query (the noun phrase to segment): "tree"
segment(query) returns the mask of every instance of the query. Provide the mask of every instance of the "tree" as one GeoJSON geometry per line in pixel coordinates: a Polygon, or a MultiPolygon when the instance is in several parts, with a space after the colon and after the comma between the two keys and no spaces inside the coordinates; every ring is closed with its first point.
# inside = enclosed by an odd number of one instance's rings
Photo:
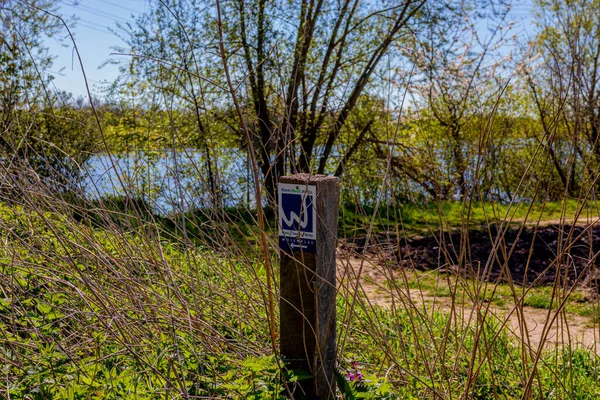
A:
{"type": "MultiPolygon", "coordinates": [[[[0,100],[1,125],[2,132],[9,132],[14,123],[10,114],[17,109],[41,101],[50,76],[45,73],[52,63],[52,59],[43,43],[45,35],[50,37],[57,33],[60,27],[60,21],[52,18],[40,9],[51,10],[56,7],[51,1],[36,1],[29,5],[19,1],[3,0],[0,3],[0,100]]],[[[1,141],[6,144],[6,136],[1,141]]]]}
{"type": "Polygon", "coordinates": [[[30,2],[11,0],[0,0],[0,166],[3,176],[24,176],[28,170],[35,179],[43,178],[52,190],[67,191],[75,188],[80,177],[81,166],[88,156],[93,140],[88,122],[89,118],[88,109],[74,108],[72,98],[65,93],[54,93],[48,88],[52,77],[48,72],[53,59],[44,45],[44,39],[57,35],[62,30],[62,22],[51,14],[56,11],[56,3],[48,0],[34,0],[30,2]]]}
{"type": "MultiPolygon", "coordinates": [[[[361,99],[375,84],[382,59],[393,51],[393,43],[406,37],[419,27],[413,22],[425,17],[421,9],[426,0],[407,0],[400,2],[366,2],[358,0],[315,0],[301,1],[233,0],[221,3],[224,20],[223,28],[229,60],[239,93],[244,93],[243,106],[253,133],[260,166],[268,192],[272,195],[279,176],[291,171],[316,172],[343,170],[343,166],[330,164],[334,158],[348,162],[348,157],[338,154],[340,138],[361,99]]],[[[150,12],[129,27],[129,36],[125,38],[138,63],[145,65],[139,70],[143,79],[171,72],[169,92],[177,85],[177,98],[189,104],[193,86],[201,92],[202,104],[211,104],[213,110],[228,102],[219,87],[223,79],[218,58],[215,14],[211,1],[188,0],[179,2],[157,1],[150,12]]],[[[365,138],[359,134],[355,137],[360,142],[365,138]]],[[[362,133],[366,125],[356,131],[362,133]]]]}
{"type": "MultiPolygon", "coordinates": [[[[209,190],[216,205],[220,203],[217,185],[218,178],[211,147],[212,125],[208,117],[207,103],[215,99],[209,92],[214,89],[196,78],[204,74],[202,56],[197,52],[202,34],[201,30],[204,13],[198,11],[201,4],[195,0],[179,2],[175,1],[168,5],[162,1],[154,3],[149,12],[139,17],[134,24],[121,27],[131,35],[124,39],[129,45],[131,49],[117,49],[121,51],[132,51],[143,58],[134,58],[122,68],[123,74],[112,87],[122,95],[124,86],[128,92],[137,91],[137,98],[143,99],[147,96],[160,103],[163,109],[186,108],[195,127],[194,144],[203,154],[209,190]]],[[[144,101],[143,107],[149,102],[144,101]]]]}
{"type": "Polygon", "coordinates": [[[509,8],[506,4],[486,1],[440,5],[426,4],[425,13],[436,17],[424,21],[420,34],[411,36],[411,40],[404,44],[404,52],[415,68],[415,75],[409,87],[415,112],[406,118],[411,120],[399,133],[399,143],[390,151],[380,146],[379,152],[382,158],[391,158],[391,165],[396,175],[406,176],[432,197],[440,199],[457,198],[463,199],[470,193],[478,196],[485,176],[485,171],[490,165],[494,138],[491,134],[495,115],[504,102],[504,86],[509,77],[501,71],[510,59],[510,54],[499,55],[498,49],[503,45],[510,26],[506,19],[509,8]],[[482,29],[482,24],[486,24],[486,29],[482,29]]]}
{"type": "Polygon", "coordinates": [[[600,2],[593,0],[579,0],[566,2],[551,0],[536,1],[536,22],[540,31],[532,44],[535,54],[540,56],[538,64],[525,70],[527,84],[543,133],[540,142],[548,155],[566,193],[575,196],[587,177],[595,178],[595,172],[600,164],[600,23],[596,10],[600,7],[600,2]]]}

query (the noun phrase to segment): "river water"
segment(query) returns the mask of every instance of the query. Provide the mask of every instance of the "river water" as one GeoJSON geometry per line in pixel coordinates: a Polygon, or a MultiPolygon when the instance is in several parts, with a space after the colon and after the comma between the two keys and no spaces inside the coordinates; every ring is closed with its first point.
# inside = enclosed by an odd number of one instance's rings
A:
{"type": "MultiPolygon", "coordinates": [[[[167,214],[176,210],[208,207],[213,203],[210,190],[208,168],[200,151],[192,149],[186,149],[175,152],[170,150],[151,152],[133,152],[126,154],[110,155],[106,154],[94,155],[87,161],[84,167],[83,191],[90,199],[111,196],[123,196],[127,191],[130,196],[146,201],[159,214],[167,214]]],[[[229,149],[214,159],[212,167],[219,192],[221,204],[226,207],[245,204],[252,206],[253,200],[252,191],[247,182],[250,177],[245,150],[229,149]]]]}

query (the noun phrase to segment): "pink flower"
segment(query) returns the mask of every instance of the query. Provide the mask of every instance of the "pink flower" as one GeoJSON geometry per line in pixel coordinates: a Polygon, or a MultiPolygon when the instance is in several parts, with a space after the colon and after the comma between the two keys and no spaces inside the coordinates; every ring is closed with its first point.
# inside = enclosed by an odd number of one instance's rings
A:
{"type": "Polygon", "coordinates": [[[363,374],[359,372],[358,368],[359,366],[358,362],[353,360],[351,364],[352,371],[348,371],[348,378],[350,382],[356,381],[358,383],[362,382],[364,378],[363,374]]]}

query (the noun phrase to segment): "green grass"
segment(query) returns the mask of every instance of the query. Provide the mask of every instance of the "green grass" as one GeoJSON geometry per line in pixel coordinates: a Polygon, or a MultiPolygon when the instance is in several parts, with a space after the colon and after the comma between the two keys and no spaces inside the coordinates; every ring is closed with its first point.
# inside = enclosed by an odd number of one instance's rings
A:
{"type": "MultiPolygon", "coordinates": [[[[481,283],[469,278],[458,278],[453,275],[432,271],[422,272],[405,272],[409,277],[408,288],[422,293],[427,296],[448,297],[454,295],[465,304],[470,305],[477,292],[479,301],[485,301],[503,309],[507,309],[515,305],[515,294],[518,299],[524,298],[521,303],[525,306],[542,309],[556,308],[558,302],[553,299],[553,288],[549,286],[541,286],[524,288],[518,285],[514,285],[514,293],[510,285],[505,283],[489,284],[483,284],[479,292],[476,285],[481,283]]],[[[588,290],[577,288],[570,292],[564,305],[565,311],[584,317],[591,317],[590,322],[597,321],[599,313],[598,304],[588,290]]],[[[398,285],[403,288],[403,283],[397,281],[393,282],[387,281],[385,286],[390,289],[398,285]]]]}
{"type": "MultiPolygon", "coordinates": [[[[270,345],[264,293],[265,271],[259,258],[249,253],[224,252],[188,245],[150,220],[130,224],[126,218],[116,225],[100,218],[96,224],[71,219],[68,213],[46,212],[0,205],[0,365],[1,393],[13,399],[148,399],[181,397],[185,394],[215,398],[284,398],[284,386],[270,345]]],[[[342,377],[353,367],[365,375],[365,391],[377,398],[432,398],[436,393],[443,398],[465,396],[469,398],[520,398],[529,377],[533,377],[533,396],[537,398],[596,398],[600,393],[598,359],[592,352],[566,347],[543,352],[537,364],[534,355],[515,341],[509,333],[489,319],[469,326],[442,312],[429,312],[402,306],[395,309],[371,308],[359,301],[351,311],[352,293],[338,293],[338,364],[342,377]]],[[[447,275],[431,273],[410,277],[412,289],[439,290],[438,295],[450,295],[447,275]]],[[[508,301],[508,287],[499,284],[489,301],[508,301]]],[[[288,371],[284,377],[291,384],[303,376],[301,371],[288,371]]],[[[456,298],[469,295],[460,286],[456,298]]],[[[545,291],[531,290],[546,297],[545,291]]]]}
{"type": "MultiPolygon", "coordinates": [[[[470,205],[457,201],[434,202],[421,204],[415,203],[385,206],[381,206],[375,219],[373,232],[395,232],[397,227],[400,232],[409,235],[419,235],[428,234],[431,230],[436,231],[441,226],[447,229],[462,228],[467,221],[470,229],[483,229],[490,224],[505,221],[516,224],[527,223],[531,225],[536,224],[539,220],[542,225],[547,221],[556,221],[564,218],[565,224],[573,223],[575,216],[579,213],[578,222],[583,223],[594,221],[600,216],[600,202],[594,201],[589,201],[584,205],[576,200],[571,199],[564,202],[528,203],[507,204],[474,202],[470,205]]],[[[373,209],[346,205],[340,212],[340,229],[344,236],[364,235],[372,219],[373,209]]]]}
{"type": "MultiPolygon", "coordinates": [[[[366,235],[369,226],[373,220],[373,234],[394,233],[398,232],[401,236],[428,235],[439,230],[440,225],[449,230],[461,228],[466,220],[466,205],[457,201],[444,201],[437,203],[418,204],[382,205],[373,219],[374,208],[346,205],[340,208],[338,234],[340,238],[348,238],[366,235]]],[[[185,215],[186,234],[197,246],[214,245],[220,242],[224,234],[234,239],[237,245],[247,250],[254,244],[258,233],[255,210],[244,208],[226,208],[217,211],[197,210],[188,211],[185,215]]],[[[473,202],[468,220],[470,229],[484,229],[488,224],[501,222],[507,214],[514,224],[524,223],[535,224],[539,219],[542,226],[548,221],[554,221],[564,218],[566,224],[572,223],[576,212],[583,207],[575,199],[564,202],[534,203],[530,211],[525,203],[512,205],[473,202]]],[[[107,208],[116,223],[122,222],[124,216],[135,214],[131,205],[122,197],[106,198],[102,203],[93,202],[91,207],[80,206],[74,214],[77,219],[90,221],[97,226],[102,226],[107,208]]],[[[183,222],[180,217],[151,215],[149,206],[138,200],[134,200],[134,204],[145,220],[153,220],[160,225],[166,237],[171,237],[175,243],[181,239],[183,222]]],[[[600,214],[600,202],[589,202],[585,205],[578,221],[585,224],[588,216],[591,221],[600,214]]],[[[271,207],[265,207],[264,211],[267,224],[266,231],[271,236],[276,236],[276,211],[271,207]]]]}

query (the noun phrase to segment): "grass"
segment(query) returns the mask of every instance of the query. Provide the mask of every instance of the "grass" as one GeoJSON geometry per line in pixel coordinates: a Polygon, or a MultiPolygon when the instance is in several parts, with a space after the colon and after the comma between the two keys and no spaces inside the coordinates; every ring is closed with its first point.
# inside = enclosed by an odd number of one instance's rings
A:
{"type": "MultiPolygon", "coordinates": [[[[394,232],[398,226],[403,235],[410,236],[428,235],[440,225],[449,230],[461,228],[463,224],[464,206],[461,202],[445,201],[437,204],[433,202],[425,204],[409,203],[381,208],[373,222],[373,233],[394,232]]],[[[225,233],[234,240],[237,246],[249,250],[255,245],[258,233],[255,211],[242,207],[235,208],[231,207],[210,212],[206,210],[188,210],[185,215],[186,236],[197,246],[213,245],[217,246],[225,233]]],[[[515,225],[526,221],[530,224],[535,224],[539,220],[541,225],[564,219],[565,223],[573,223],[576,213],[583,208],[575,199],[564,202],[534,203],[530,212],[526,203],[512,206],[494,203],[473,203],[469,220],[470,229],[483,229],[491,223],[497,223],[504,220],[504,216],[508,210],[515,225]]],[[[91,202],[91,207],[80,207],[73,213],[77,220],[85,218],[100,226],[107,210],[111,212],[112,219],[131,212],[133,206],[142,211],[144,219],[152,219],[161,226],[165,237],[171,237],[176,243],[182,235],[182,221],[171,216],[152,215],[150,206],[134,199],[134,206],[123,197],[119,196],[91,202]],[[94,214],[94,209],[99,211],[99,215],[94,214]]],[[[340,211],[338,228],[340,237],[347,238],[366,235],[371,222],[373,209],[346,204],[340,211]]],[[[266,230],[269,235],[276,236],[275,222],[276,212],[272,207],[265,207],[264,212],[267,223],[266,230]]],[[[589,201],[577,221],[581,223],[592,221],[591,217],[600,203],[589,201]]]]}
{"type": "MultiPolygon", "coordinates": [[[[120,212],[117,222],[101,208],[93,223],[87,218],[74,219],[69,209],[49,211],[33,201],[26,206],[0,205],[1,246],[0,251],[0,377],[6,385],[1,394],[12,399],[73,399],[84,398],[145,399],[201,396],[213,398],[284,398],[286,381],[289,386],[306,375],[304,371],[286,371],[283,378],[270,345],[264,291],[265,272],[261,260],[250,251],[236,251],[235,239],[227,252],[192,245],[159,222],[120,212]]],[[[600,394],[598,358],[591,352],[566,346],[538,353],[519,342],[504,328],[489,318],[470,325],[442,311],[427,312],[402,301],[388,309],[373,307],[360,298],[350,313],[353,291],[343,286],[338,293],[338,367],[343,378],[353,367],[366,376],[360,390],[376,398],[516,398],[524,396],[528,380],[532,379],[533,398],[595,398],[600,394]]],[[[431,272],[410,275],[410,290],[430,291],[439,296],[468,297],[471,281],[465,281],[452,295],[447,275],[431,272]]],[[[497,284],[493,296],[488,291],[477,300],[503,306],[512,300],[509,286],[497,284]]],[[[551,293],[547,288],[532,288],[525,297],[525,303],[544,305],[551,293]]],[[[566,305],[576,312],[590,305],[577,291],[566,305]]]]}
{"type": "MultiPolygon", "coordinates": [[[[248,374],[254,367],[247,361],[254,357],[267,357],[265,347],[268,342],[264,326],[255,322],[265,320],[264,307],[247,307],[262,302],[257,285],[250,284],[256,279],[244,266],[207,251],[195,250],[184,251],[159,237],[149,242],[144,226],[128,232],[112,229],[92,229],[57,213],[36,213],[19,208],[2,207],[2,231],[14,233],[3,237],[4,244],[1,255],[2,301],[0,305],[0,326],[2,347],[3,381],[10,382],[5,393],[11,398],[154,398],[182,393],[213,396],[236,392],[235,385],[240,386],[239,393],[250,393],[257,382],[268,378],[268,367],[256,382],[248,374]]],[[[273,384],[281,388],[279,380],[273,380],[273,384]]]]}
{"type": "MultiPolygon", "coordinates": [[[[600,208],[600,201],[587,201],[583,203],[574,199],[569,199],[565,201],[551,201],[543,202],[507,204],[484,202],[473,202],[470,206],[470,211],[467,219],[467,205],[457,201],[448,201],[424,203],[407,203],[381,208],[374,220],[374,232],[394,232],[397,224],[406,235],[420,235],[427,234],[441,226],[449,230],[461,228],[468,219],[470,229],[483,229],[489,225],[506,221],[516,225],[524,223],[531,225],[539,223],[543,226],[551,222],[556,223],[563,219],[565,224],[597,222],[600,208]]],[[[367,207],[357,207],[347,203],[340,213],[340,229],[344,236],[365,235],[372,218],[373,210],[367,207]]]]}
{"type": "MultiPolygon", "coordinates": [[[[419,292],[431,297],[454,297],[461,300],[466,304],[472,304],[472,299],[480,282],[470,278],[458,278],[454,275],[432,271],[423,272],[419,271],[408,271],[408,288],[419,292]]],[[[515,305],[515,293],[518,299],[522,298],[522,305],[539,309],[545,309],[556,308],[557,304],[552,286],[540,286],[523,288],[519,286],[514,287],[514,292],[510,285],[503,283],[496,283],[488,286],[478,294],[478,301],[489,303],[501,309],[509,309],[515,305]]],[[[591,318],[590,322],[597,322],[600,311],[597,302],[588,289],[580,288],[575,288],[565,300],[564,310],[569,313],[591,318]]],[[[386,287],[390,289],[398,285],[396,281],[386,281],[386,287]]]]}

